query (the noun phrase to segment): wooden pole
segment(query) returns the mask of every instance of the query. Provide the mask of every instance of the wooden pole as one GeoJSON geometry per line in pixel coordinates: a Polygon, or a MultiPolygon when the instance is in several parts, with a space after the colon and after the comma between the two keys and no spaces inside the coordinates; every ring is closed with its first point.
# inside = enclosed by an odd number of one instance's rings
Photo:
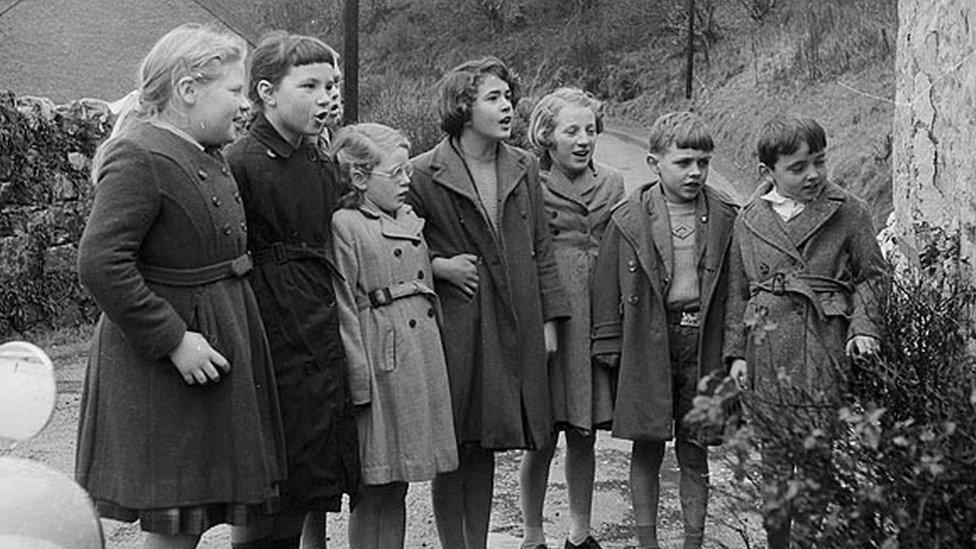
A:
{"type": "Polygon", "coordinates": [[[693,76],[694,54],[694,30],[695,8],[695,0],[688,0],[688,20],[687,43],[687,55],[685,93],[686,99],[692,99],[693,76]]]}
{"type": "Polygon", "coordinates": [[[344,121],[345,125],[358,123],[359,54],[359,0],[344,0],[344,41],[343,64],[343,87],[344,121]]]}

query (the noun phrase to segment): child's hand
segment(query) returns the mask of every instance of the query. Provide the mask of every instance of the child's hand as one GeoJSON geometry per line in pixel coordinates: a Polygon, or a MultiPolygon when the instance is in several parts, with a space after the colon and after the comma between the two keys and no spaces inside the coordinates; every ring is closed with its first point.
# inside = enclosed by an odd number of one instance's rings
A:
{"type": "Polygon", "coordinates": [[[846,352],[849,357],[856,358],[862,358],[870,355],[874,355],[878,353],[880,349],[880,342],[875,338],[870,336],[858,335],[848,340],[846,347],[846,352]]]}
{"type": "Polygon", "coordinates": [[[747,380],[747,362],[743,359],[733,359],[731,364],[729,376],[741,387],[745,387],[747,380]]]}
{"type": "Polygon", "coordinates": [[[209,381],[216,382],[220,379],[219,367],[224,373],[230,373],[230,364],[221,354],[211,347],[202,334],[186,330],[179,345],[169,353],[169,357],[188,385],[198,384],[203,385],[209,381]]]}
{"type": "Polygon", "coordinates": [[[432,270],[437,278],[444,279],[458,287],[469,297],[473,297],[478,287],[478,274],[477,267],[480,260],[477,256],[467,253],[462,253],[449,258],[435,258],[432,262],[432,270]]]}
{"type": "Polygon", "coordinates": [[[557,352],[558,345],[558,341],[556,325],[556,321],[551,320],[544,323],[544,338],[547,355],[551,357],[553,355],[557,352]]]}

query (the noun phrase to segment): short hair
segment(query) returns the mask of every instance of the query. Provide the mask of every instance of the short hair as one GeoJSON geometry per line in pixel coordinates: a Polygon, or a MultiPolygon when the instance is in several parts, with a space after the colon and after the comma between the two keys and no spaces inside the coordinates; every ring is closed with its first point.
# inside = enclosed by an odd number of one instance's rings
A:
{"type": "Polygon", "coordinates": [[[399,148],[403,148],[409,151],[410,142],[402,133],[385,125],[374,123],[362,123],[344,127],[339,130],[331,147],[331,153],[339,169],[339,173],[343,184],[352,189],[342,200],[342,207],[358,207],[362,202],[362,193],[352,185],[352,172],[359,170],[367,174],[382,162],[383,158],[399,148]]]}
{"type": "Polygon", "coordinates": [[[514,110],[520,97],[518,83],[514,75],[501,60],[492,56],[462,63],[445,74],[437,84],[438,96],[437,108],[442,130],[455,139],[460,136],[466,124],[470,119],[470,107],[476,101],[478,89],[487,74],[493,75],[507,83],[511,92],[511,102],[514,110]]]}
{"type": "Polygon", "coordinates": [[[556,120],[564,107],[573,106],[591,109],[594,115],[597,133],[602,133],[604,128],[603,121],[603,103],[587,92],[575,87],[562,87],[540,99],[535,106],[530,116],[528,131],[528,139],[530,144],[541,151],[550,150],[554,145],[552,136],[557,124],[556,120]]]}
{"type": "Polygon", "coordinates": [[[772,168],[780,157],[795,153],[803,143],[807,144],[810,152],[818,153],[826,149],[827,143],[825,130],[818,122],[811,118],[791,116],[776,116],[766,122],[760,130],[757,146],[759,161],[768,167],[772,168]]]}
{"type": "Polygon", "coordinates": [[[258,92],[257,85],[263,80],[270,82],[276,88],[292,67],[321,63],[326,63],[338,69],[338,54],[333,48],[317,38],[304,35],[290,34],[285,31],[273,31],[263,37],[251,56],[250,65],[250,82],[248,88],[248,96],[257,112],[263,110],[263,102],[258,92]]]}
{"type": "Polygon", "coordinates": [[[650,153],[656,154],[663,153],[671,146],[682,149],[693,149],[708,152],[714,151],[714,143],[707,127],[700,117],[694,113],[687,111],[679,111],[665,114],[656,119],[650,128],[648,140],[650,153]]]}

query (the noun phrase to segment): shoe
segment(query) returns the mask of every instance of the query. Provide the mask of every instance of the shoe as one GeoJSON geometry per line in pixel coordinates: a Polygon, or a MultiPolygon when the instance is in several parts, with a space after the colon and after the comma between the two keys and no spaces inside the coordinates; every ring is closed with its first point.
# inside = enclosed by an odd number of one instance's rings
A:
{"type": "Polygon", "coordinates": [[[564,549],[602,549],[601,545],[591,536],[589,536],[580,544],[573,544],[568,540],[565,541],[564,549]]]}

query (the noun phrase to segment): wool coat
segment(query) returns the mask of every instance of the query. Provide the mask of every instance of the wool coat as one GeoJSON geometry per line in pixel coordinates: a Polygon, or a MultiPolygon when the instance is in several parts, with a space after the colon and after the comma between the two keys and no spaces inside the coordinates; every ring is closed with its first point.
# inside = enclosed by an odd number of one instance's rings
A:
{"type": "Polygon", "coordinates": [[[474,184],[456,146],[447,138],[431,150],[413,159],[416,169],[407,199],[418,215],[426,220],[424,233],[433,256],[449,258],[465,252],[478,256],[478,290],[472,298],[447,281],[435,280],[435,288],[442,305],[444,324],[443,336],[458,443],[475,442],[488,449],[537,448],[551,437],[554,428],[549,397],[549,380],[543,330],[544,322],[569,317],[569,308],[552,252],[535,156],[502,143],[497,148],[498,224],[495,228],[483,212],[474,184]]]}
{"type": "Polygon", "coordinates": [[[563,286],[566,290],[571,308],[571,318],[558,325],[558,349],[550,364],[550,389],[554,418],[558,426],[576,428],[585,434],[600,426],[607,427],[612,417],[612,374],[605,368],[593,368],[590,341],[591,321],[591,282],[602,236],[610,218],[611,208],[624,198],[623,177],[609,167],[594,163],[572,182],[557,168],[540,173],[544,201],[549,219],[553,252],[563,286]]]}
{"type": "MultiPolygon", "coordinates": [[[[672,274],[672,240],[669,216],[660,183],[651,183],[635,190],[626,201],[615,208],[601,246],[594,275],[593,294],[593,356],[619,355],[619,368],[613,419],[612,435],[623,439],[664,441],[672,438],[675,430],[674,403],[668,334],[666,300],[672,274]]],[[[733,223],[737,210],[735,202],[723,193],[706,185],[697,203],[696,222],[697,244],[701,324],[698,343],[699,378],[714,372],[724,372],[722,342],[728,281],[728,261],[733,223]]]]}
{"type": "Polygon", "coordinates": [[[433,479],[436,474],[457,469],[458,459],[446,366],[438,323],[438,308],[427,247],[422,235],[423,221],[405,204],[394,217],[368,204],[355,209],[341,209],[334,214],[332,221],[336,262],[347,282],[338,294],[342,333],[349,362],[350,385],[354,404],[363,406],[357,414],[363,481],[367,484],[383,484],[395,481],[424,481],[433,479]],[[408,288],[408,295],[384,304],[371,302],[369,294],[385,289],[408,288]]]}
{"type": "Polygon", "coordinates": [[[232,277],[201,285],[181,287],[147,281],[142,272],[147,266],[189,270],[233,259],[245,253],[246,227],[233,178],[219,153],[205,152],[185,138],[149,123],[140,123],[106,147],[95,188],[94,205],[79,245],[79,278],[103,310],[95,330],[82,396],[75,477],[96,502],[104,501],[133,510],[176,507],[222,502],[259,503],[276,495],[275,485],[285,474],[282,428],[273,372],[255,298],[246,279],[232,277]],[[229,361],[231,370],[215,383],[188,386],[167,355],[178,346],[187,330],[199,332],[229,361]]]}
{"type": "Polygon", "coordinates": [[[345,354],[340,334],[334,287],[339,279],[332,257],[331,217],[343,193],[333,161],[314,143],[305,140],[296,148],[286,142],[263,115],[259,115],[247,134],[229,147],[226,155],[240,188],[249,227],[248,246],[256,261],[251,278],[269,340],[282,408],[288,457],[288,478],[282,493],[282,510],[292,515],[308,509],[337,510],[342,493],[356,493],[360,471],[355,420],[348,384],[345,354]]]}
{"type": "Polygon", "coordinates": [[[728,359],[745,357],[751,379],[757,391],[776,391],[778,370],[783,369],[794,387],[808,391],[811,396],[831,396],[850,366],[844,352],[847,340],[855,335],[878,336],[875,286],[884,275],[884,263],[866,205],[846,191],[831,183],[795,217],[786,222],[760,197],[771,189],[771,183],[764,183],[743,210],[735,224],[724,354],[728,359]]]}

